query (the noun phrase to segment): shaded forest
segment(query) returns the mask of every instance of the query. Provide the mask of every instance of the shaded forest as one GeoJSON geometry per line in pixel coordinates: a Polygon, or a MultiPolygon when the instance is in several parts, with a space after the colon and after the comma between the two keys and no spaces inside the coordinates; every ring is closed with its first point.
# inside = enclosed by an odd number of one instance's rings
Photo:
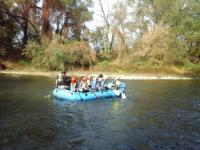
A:
{"type": "Polygon", "coordinates": [[[31,67],[39,69],[52,70],[81,69],[89,69],[106,71],[129,72],[159,72],[196,73],[200,72],[200,0],[172,0],[168,1],[158,0],[128,0],[125,2],[119,2],[114,5],[112,9],[106,11],[103,4],[104,0],[0,0],[0,63],[6,68],[13,69],[27,67],[31,67]],[[100,15],[102,24],[94,29],[87,28],[86,23],[93,20],[93,15],[92,8],[95,2],[99,7],[98,14],[100,15]]]}

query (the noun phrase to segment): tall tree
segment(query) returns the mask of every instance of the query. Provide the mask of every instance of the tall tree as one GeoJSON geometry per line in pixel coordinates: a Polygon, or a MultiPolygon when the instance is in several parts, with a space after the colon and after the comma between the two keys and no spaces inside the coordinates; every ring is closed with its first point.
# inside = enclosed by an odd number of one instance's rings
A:
{"type": "Polygon", "coordinates": [[[49,17],[50,19],[50,7],[51,1],[49,0],[43,0],[43,6],[42,21],[42,35],[50,39],[52,38],[52,35],[51,31],[49,17]]]}
{"type": "Polygon", "coordinates": [[[111,43],[113,42],[109,40],[109,36],[110,34],[112,38],[111,39],[112,41],[113,37],[111,29],[112,25],[111,16],[110,12],[106,13],[105,10],[104,6],[103,5],[102,0],[98,0],[100,9],[101,11],[101,16],[104,22],[104,46],[103,48],[105,53],[107,53],[108,50],[111,51],[112,45],[111,43]]]}

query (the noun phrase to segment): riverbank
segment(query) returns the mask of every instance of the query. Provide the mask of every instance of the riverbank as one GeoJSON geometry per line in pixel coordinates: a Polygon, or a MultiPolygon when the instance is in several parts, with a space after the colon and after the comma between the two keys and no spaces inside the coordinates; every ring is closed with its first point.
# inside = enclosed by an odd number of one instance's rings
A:
{"type": "MultiPolygon", "coordinates": [[[[121,74],[117,73],[103,72],[85,71],[69,71],[68,74],[72,76],[74,75],[75,76],[89,75],[92,76],[98,76],[98,74],[103,73],[106,78],[114,79],[117,78],[127,80],[187,80],[196,79],[200,79],[200,77],[193,77],[184,75],[162,74],[151,74],[145,73],[147,74],[131,73],[132,74],[125,73],[121,74]]],[[[12,70],[2,70],[1,69],[0,74],[11,75],[19,75],[17,76],[23,75],[40,76],[50,77],[55,78],[56,76],[59,72],[54,72],[36,71],[30,71],[12,70]]]]}

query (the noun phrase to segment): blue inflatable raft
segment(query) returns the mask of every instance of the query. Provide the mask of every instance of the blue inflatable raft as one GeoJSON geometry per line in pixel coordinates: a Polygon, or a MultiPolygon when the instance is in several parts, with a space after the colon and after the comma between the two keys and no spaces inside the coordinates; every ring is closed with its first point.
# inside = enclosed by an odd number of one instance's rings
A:
{"type": "MultiPolygon", "coordinates": [[[[67,100],[72,101],[83,101],[99,99],[109,98],[113,98],[120,97],[123,93],[125,90],[126,84],[122,82],[121,81],[119,88],[116,90],[109,89],[107,90],[94,91],[90,91],[86,93],[80,92],[75,92],[61,88],[55,88],[53,91],[53,95],[55,98],[67,100]]],[[[107,84],[110,85],[107,87],[111,86],[111,84],[107,84]]]]}

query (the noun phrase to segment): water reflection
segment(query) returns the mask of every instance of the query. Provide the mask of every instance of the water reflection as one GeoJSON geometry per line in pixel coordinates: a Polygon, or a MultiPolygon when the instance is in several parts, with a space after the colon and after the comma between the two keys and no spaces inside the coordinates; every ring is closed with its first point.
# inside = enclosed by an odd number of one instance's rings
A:
{"type": "Polygon", "coordinates": [[[119,112],[120,106],[120,101],[114,101],[112,104],[112,111],[115,115],[116,114],[119,112]]]}

